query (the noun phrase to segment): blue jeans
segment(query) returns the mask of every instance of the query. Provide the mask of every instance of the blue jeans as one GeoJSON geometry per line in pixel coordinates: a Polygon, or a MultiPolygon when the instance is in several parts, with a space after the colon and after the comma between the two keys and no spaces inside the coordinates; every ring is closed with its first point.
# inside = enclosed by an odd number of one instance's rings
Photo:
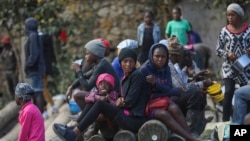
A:
{"type": "Polygon", "coordinates": [[[29,78],[31,81],[31,85],[33,88],[35,92],[42,92],[43,90],[43,79],[42,75],[30,75],[29,78]]]}
{"type": "Polygon", "coordinates": [[[247,103],[250,99],[250,85],[246,85],[241,87],[236,90],[235,89],[234,98],[235,101],[234,106],[232,122],[236,124],[243,124],[244,120],[244,117],[247,113],[247,108],[248,104],[247,103]]]}

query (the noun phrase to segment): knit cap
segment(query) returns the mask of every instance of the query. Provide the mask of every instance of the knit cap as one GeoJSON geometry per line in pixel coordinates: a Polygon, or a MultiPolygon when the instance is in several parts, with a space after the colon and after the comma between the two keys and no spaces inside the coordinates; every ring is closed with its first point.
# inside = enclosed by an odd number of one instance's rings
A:
{"type": "Polygon", "coordinates": [[[134,59],[136,63],[137,59],[137,55],[135,51],[135,50],[128,48],[123,48],[119,54],[118,57],[120,63],[124,58],[130,57],[134,59]]]}
{"type": "Polygon", "coordinates": [[[18,97],[23,99],[24,101],[32,99],[32,95],[34,94],[34,90],[29,84],[25,83],[18,83],[15,89],[15,95],[18,97]]]}
{"type": "Polygon", "coordinates": [[[102,73],[104,74],[100,74],[97,79],[96,84],[97,88],[99,84],[99,83],[104,80],[105,81],[109,83],[112,87],[113,89],[115,84],[114,81],[114,77],[111,75],[107,73],[102,73]]]}
{"type": "Polygon", "coordinates": [[[104,56],[105,50],[105,46],[103,42],[99,39],[95,39],[90,41],[85,45],[86,50],[87,49],[93,54],[98,57],[103,58],[104,56]]]}
{"type": "Polygon", "coordinates": [[[240,5],[236,3],[232,3],[227,7],[227,11],[231,10],[235,12],[240,16],[243,17],[244,16],[244,12],[240,5]]]}
{"type": "Polygon", "coordinates": [[[110,44],[109,41],[103,38],[97,38],[103,42],[105,48],[108,49],[110,48],[110,44]]]}

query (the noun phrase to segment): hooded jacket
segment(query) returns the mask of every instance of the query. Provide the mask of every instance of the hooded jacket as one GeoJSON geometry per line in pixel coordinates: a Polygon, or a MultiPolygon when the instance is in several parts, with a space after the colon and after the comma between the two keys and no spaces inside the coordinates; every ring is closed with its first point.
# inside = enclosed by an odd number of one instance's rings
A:
{"type": "Polygon", "coordinates": [[[149,92],[150,90],[151,94],[154,94],[152,98],[156,98],[164,96],[176,96],[180,95],[181,91],[177,88],[173,88],[172,83],[172,81],[170,69],[168,65],[168,50],[169,49],[165,48],[167,53],[167,59],[166,63],[161,69],[157,69],[154,63],[153,62],[153,51],[157,48],[160,46],[158,45],[165,46],[158,43],[157,43],[153,45],[152,45],[150,49],[148,60],[142,65],[140,69],[142,73],[144,76],[145,77],[149,75],[153,75],[156,79],[156,81],[155,86],[152,86],[148,83],[149,86],[147,88],[149,92]]]}
{"type": "Polygon", "coordinates": [[[34,17],[33,19],[32,17],[25,20],[25,32],[28,37],[24,47],[25,49],[25,65],[24,70],[26,74],[28,77],[32,75],[42,75],[42,77],[45,73],[45,65],[43,53],[43,49],[42,42],[39,36],[37,31],[38,27],[38,22],[34,17]]]}

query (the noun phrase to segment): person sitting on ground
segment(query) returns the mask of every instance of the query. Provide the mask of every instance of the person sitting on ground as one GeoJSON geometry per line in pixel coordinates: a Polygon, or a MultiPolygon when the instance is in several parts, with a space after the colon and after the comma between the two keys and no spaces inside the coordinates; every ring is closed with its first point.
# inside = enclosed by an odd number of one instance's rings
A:
{"type": "MultiPolygon", "coordinates": [[[[155,99],[159,97],[167,96],[169,97],[173,95],[180,95],[181,91],[179,88],[173,88],[172,85],[171,73],[168,64],[169,55],[166,46],[160,43],[157,43],[153,45],[152,46],[149,53],[149,60],[144,63],[141,67],[140,69],[143,74],[146,78],[147,82],[150,84],[148,88],[149,88],[153,97],[151,98],[155,99]]],[[[187,124],[184,116],[178,105],[173,102],[170,100],[168,101],[170,102],[165,104],[169,106],[168,107],[167,109],[154,109],[150,111],[149,115],[148,115],[150,119],[154,118],[163,121],[169,129],[178,134],[184,138],[188,141],[194,141],[198,140],[191,136],[189,128],[187,124]]]]}
{"type": "Polygon", "coordinates": [[[61,139],[66,140],[73,140],[82,132],[92,123],[96,120],[100,113],[101,114],[113,121],[122,129],[128,130],[132,132],[137,133],[139,129],[147,120],[144,111],[149,94],[145,90],[146,86],[146,82],[145,78],[141,73],[135,66],[137,58],[136,52],[133,49],[125,48],[120,51],[119,57],[119,61],[122,67],[124,74],[124,76],[121,82],[121,93],[122,97],[119,97],[116,102],[116,107],[103,101],[98,101],[94,104],[86,115],[73,130],[62,128],[58,128],[55,130],[61,139]]]}
{"type": "MultiPolygon", "coordinates": [[[[118,94],[114,89],[115,85],[114,78],[113,76],[107,73],[104,73],[99,75],[97,80],[96,83],[97,90],[88,93],[85,98],[86,104],[86,105],[84,109],[81,113],[76,122],[75,125],[71,126],[67,126],[62,124],[54,124],[53,129],[55,130],[58,128],[64,128],[73,129],[74,127],[78,125],[78,124],[84,117],[86,115],[88,111],[95,102],[100,101],[100,100],[105,101],[113,105],[115,105],[118,98],[118,94]]],[[[89,137],[90,137],[98,132],[99,128],[102,124],[102,123],[107,121],[110,128],[107,128],[107,130],[117,130],[118,128],[117,129],[113,123],[108,119],[101,115],[100,114],[97,120],[97,121],[93,127],[95,127],[94,128],[85,132],[84,137],[85,140],[89,139],[89,137]]]]}
{"type": "Polygon", "coordinates": [[[21,106],[21,110],[19,114],[18,120],[21,126],[20,133],[19,131],[18,141],[27,141],[32,140],[41,141],[45,141],[45,132],[44,121],[41,113],[37,106],[32,103],[32,99],[35,92],[31,86],[29,84],[25,83],[19,83],[16,85],[15,92],[15,98],[16,104],[21,106]]]}

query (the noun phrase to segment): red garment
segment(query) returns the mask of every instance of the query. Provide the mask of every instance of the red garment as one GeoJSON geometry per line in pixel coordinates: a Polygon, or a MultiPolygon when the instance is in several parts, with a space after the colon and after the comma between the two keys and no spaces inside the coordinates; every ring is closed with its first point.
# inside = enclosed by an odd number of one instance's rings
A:
{"type": "Polygon", "coordinates": [[[18,141],[45,141],[45,130],[44,121],[40,111],[39,110],[32,102],[27,102],[26,104],[22,106],[19,116],[19,122],[21,126],[21,128],[19,134],[18,141]]]}

